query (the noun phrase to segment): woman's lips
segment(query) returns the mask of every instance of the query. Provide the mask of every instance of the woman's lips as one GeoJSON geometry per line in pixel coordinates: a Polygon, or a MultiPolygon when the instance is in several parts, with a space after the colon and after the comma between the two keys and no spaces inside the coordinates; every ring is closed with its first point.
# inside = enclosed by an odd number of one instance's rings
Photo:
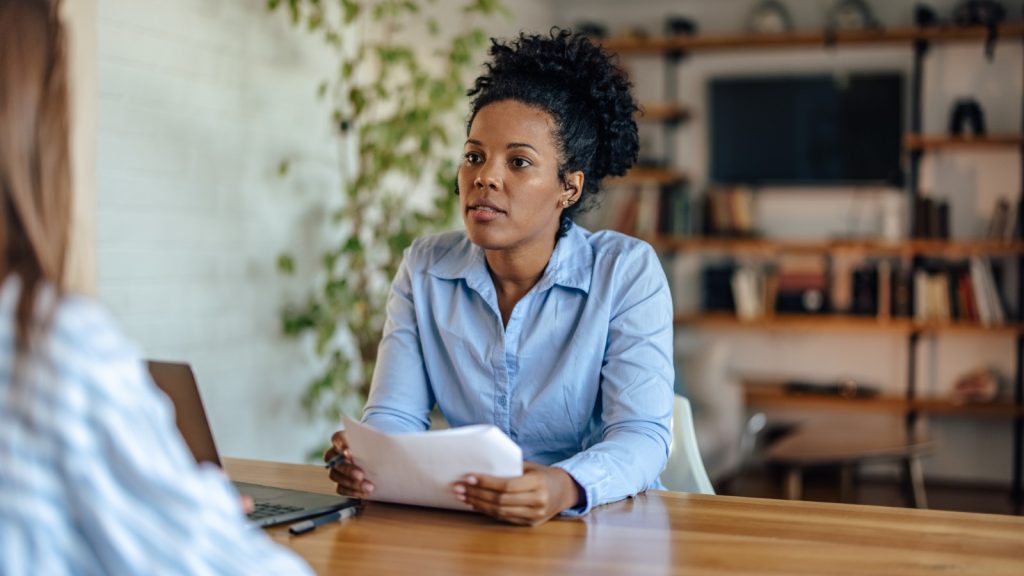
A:
{"type": "Polygon", "coordinates": [[[503,211],[489,204],[479,203],[469,207],[468,212],[471,218],[478,222],[490,222],[505,214],[503,211]]]}

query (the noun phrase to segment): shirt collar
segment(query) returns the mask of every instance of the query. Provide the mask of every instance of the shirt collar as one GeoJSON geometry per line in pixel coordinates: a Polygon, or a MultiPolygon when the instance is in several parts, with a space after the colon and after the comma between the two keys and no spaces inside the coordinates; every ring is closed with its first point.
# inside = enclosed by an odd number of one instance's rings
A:
{"type": "MultiPolygon", "coordinates": [[[[594,260],[593,252],[587,239],[590,233],[574,224],[565,235],[556,242],[555,248],[543,275],[534,289],[538,291],[542,291],[556,285],[580,290],[589,293],[591,272],[594,260]]],[[[448,280],[464,279],[469,287],[481,293],[485,293],[493,289],[493,283],[488,272],[483,249],[471,242],[468,237],[464,236],[460,242],[440,258],[430,271],[433,276],[448,280]]]]}

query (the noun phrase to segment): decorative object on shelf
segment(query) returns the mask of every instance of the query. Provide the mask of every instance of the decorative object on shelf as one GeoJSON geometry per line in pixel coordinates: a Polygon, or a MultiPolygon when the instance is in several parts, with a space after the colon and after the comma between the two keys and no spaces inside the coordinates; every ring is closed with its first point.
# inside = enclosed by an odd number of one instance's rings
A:
{"type": "Polygon", "coordinates": [[[957,26],[985,26],[988,31],[985,46],[986,57],[991,60],[994,54],[994,50],[998,34],[998,26],[1006,17],[1006,11],[1004,6],[995,0],[964,0],[954,8],[952,20],[957,26]]]}
{"type": "Polygon", "coordinates": [[[880,204],[880,234],[881,238],[890,242],[896,242],[904,239],[904,228],[906,199],[900,195],[890,194],[883,197],[880,204]]]}
{"type": "Polygon", "coordinates": [[[875,29],[880,29],[881,26],[868,5],[864,0],[837,0],[830,11],[827,17],[826,30],[831,33],[842,31],[853,31],[875,29]]]}
{"type": "Polygon", "coordinates": [[[951,135],[958,136],[964,135],[965,123],[974,136],[984,136],[986,132],[984,114],[980,105],[974,98],[962,98],[955,102],[951,112],[949,128],[951,135]]]}
{"type": "Polygon", "coordinates": [[[692,36],[697,34],[698,27],[695,21],[691,18],[684,16],[668,16],[665,20],[665,34],[671,36],[692,36]]]}
{"type": "Polygon", "coordinates": [[[958,378],[951,393],[950,400],[955,404],[980,403],[988,403],[996,401],[1002,397],[1007,388],[1006,384],[1007,380],[999,371],[993,368],[982,367],[972,370],[958,378]]]}
{"type": "Polygon", "coordinates": [[[608,37],[608,29],[604,24],[593,21],[581,21],[575,25],[575,31],[588,37],[600,39],[608,37]]]}
{"type": "Polygon", "coordinates": [[[1020,233],[1020,221],[1018,215],[1018,211],[1007,198],[1004,197],[997,200],[990,219],[985,236],[988,239],[1008,242],[1012,242],[1017,239],[1020,233]]]}
{"type": "Polygon", "coordinates": [[[914,20],[916,25],[920,27],[928,27],[940,25],[941,23],[938,15],[932,7],[924,4],[916,4],[914,10],[914,20]]]}
{"type": "Polygon", "coordinates": [[[793,31],[793,24],[789,12],[778,0],[764,0],[753,7],[746,20],[746,28],[749,32],[763,34],[778,34],[793,31]]]}

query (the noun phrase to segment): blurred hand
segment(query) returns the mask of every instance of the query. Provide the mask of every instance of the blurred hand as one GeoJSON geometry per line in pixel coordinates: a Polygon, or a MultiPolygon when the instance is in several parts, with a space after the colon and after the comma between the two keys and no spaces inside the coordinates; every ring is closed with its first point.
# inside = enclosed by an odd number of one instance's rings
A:
{"type": "Polygon", "coordinates": [[[581,490],[573,478],[562,469],[540,465],[532,462],[525,462],[523,476],[511,478],[502,478],[480,474],[469,475],[453,485],[454,494],[469,507],[500,520],[515,524],[533,526],[541,524],[563,511],[578,504],[581,490]]]}
{"type": "Polygon", "coordinates": [[[250,514],[255,510],[255,504],[253,500],[250,496],[243,494],[239,494],[240,502],[244,512],[246,516],[250,514]]]}
{"type": "Polygon", "coordinates": [[[337,483],[337,494],[359,498],[368,497],[374,490],[373,484],[366,479],[364,471],[352,463],[352,457],[346,442],[344,432],[338,431],[333,434],[331,439],[332,445],[324,454],[323,458],[326,463],[338,454],[343,454],[346,462],[333,466],[330,471],[330,478],[337,483]]]}

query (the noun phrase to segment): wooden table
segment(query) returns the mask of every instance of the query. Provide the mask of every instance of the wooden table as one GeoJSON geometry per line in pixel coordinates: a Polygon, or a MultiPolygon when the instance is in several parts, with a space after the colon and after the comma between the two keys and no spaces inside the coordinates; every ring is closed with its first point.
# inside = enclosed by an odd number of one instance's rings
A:
{"type": "MultiPolygon", "coordinates": [[[[470,512],[443,511],[369,502],[360,516],[343,523],[323,526],[309,534],[292,538],[284,527],[269,529],[270,536],[303,556],[319,574],[398,576],[436,574],[456,575],[549,574],[611,575],[792,574],[873,574],[898,575],[935,574],[1024,575],[1024,517],[734,497],[693,495],[658,491],[596,509],[583,519],[556,519],[534,529],[504,525],[470,512]]],[[[237,480],[330,493],[333,486],[322,467],[224,459],[229,476],[237,480]]]]}

